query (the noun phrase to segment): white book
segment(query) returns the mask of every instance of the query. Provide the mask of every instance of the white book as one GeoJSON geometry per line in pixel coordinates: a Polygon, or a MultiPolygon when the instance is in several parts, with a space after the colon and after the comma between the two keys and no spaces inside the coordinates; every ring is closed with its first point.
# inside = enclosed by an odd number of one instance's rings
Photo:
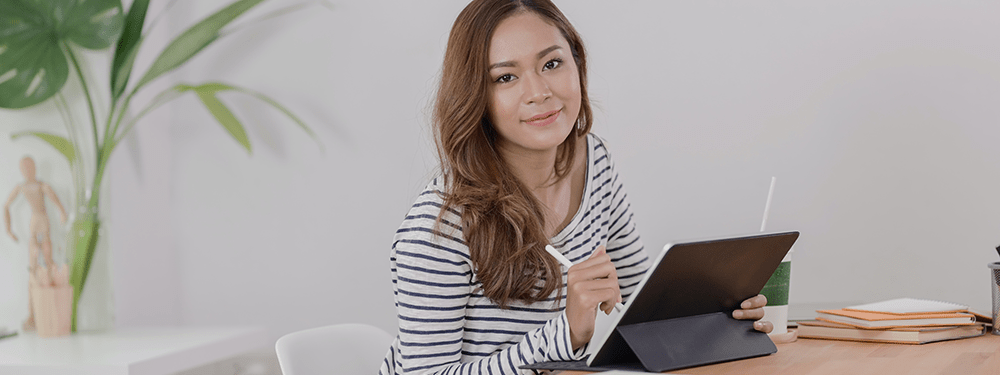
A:
{"type": "Polygon", "coordinates": [[[894,314],[924,314],[931,313],[964,312],[970,308],[966,305],[962,305],[954,303],[939,301],[909,298],[895,299],[859,305],[843,308],[846,310],[894,314]]]}

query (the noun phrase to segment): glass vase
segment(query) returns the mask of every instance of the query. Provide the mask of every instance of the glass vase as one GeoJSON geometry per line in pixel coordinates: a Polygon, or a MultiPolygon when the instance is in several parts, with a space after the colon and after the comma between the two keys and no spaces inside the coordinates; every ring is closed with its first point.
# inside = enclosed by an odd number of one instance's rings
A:
{"type": "Polygon", "coordinates": [[[71,281],[74,287],[75,309],[73,327],[74,332],[96,332],[105,331],[115,328],[113,290],[110,274],[110,254],[107,226],[107,221],[99,205],[89,208],[85,205],[78,207],[68,237],[68,248],[70,249],[71,281]],[[93,246],[89,262],[86,259],[89,246],[93,246]],[[82,271],[85,276],[80,277],[82,271]],[[79,287],[81,281],[83,286],[79,287]]]}

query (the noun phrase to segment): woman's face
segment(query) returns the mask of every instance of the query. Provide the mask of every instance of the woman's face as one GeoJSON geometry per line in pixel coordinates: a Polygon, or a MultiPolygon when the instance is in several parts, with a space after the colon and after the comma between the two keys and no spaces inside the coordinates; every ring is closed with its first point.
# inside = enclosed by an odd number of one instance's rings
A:
{"type": "Polygon", "coordinates": [[[578,70],[573,58],[569,44],[558,28],[548,23],[533,12],[524,12],[501,21],[494,33],[489,48],[489,74],[492,80],[489,116],[501,138],[497,141],[501,149],[512,152],[552,151],[564,141],[575,125],[581,107],[581,94],[578,70]]]}

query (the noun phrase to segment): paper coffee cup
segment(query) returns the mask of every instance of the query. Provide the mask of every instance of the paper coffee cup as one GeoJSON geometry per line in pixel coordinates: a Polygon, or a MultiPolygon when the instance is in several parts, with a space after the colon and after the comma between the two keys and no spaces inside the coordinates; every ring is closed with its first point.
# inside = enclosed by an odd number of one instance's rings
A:
{"type": "Polygon", "coordinates": [[[764,286],[761,292],[767,299],[767,304],[764,308],[764,315],[763,320],[771,322],[773,326],[772,335],[787,334],[789,285],[791,269],[791,261],[792,251],[790,250],[783,259],[781,263],[764,286]]]}

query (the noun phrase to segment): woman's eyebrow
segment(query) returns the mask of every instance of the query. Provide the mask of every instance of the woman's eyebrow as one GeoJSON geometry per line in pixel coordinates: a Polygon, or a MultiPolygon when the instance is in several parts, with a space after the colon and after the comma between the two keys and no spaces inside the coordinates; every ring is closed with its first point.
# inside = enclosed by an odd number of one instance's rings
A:
{"type": "MultiPolygon", "coordinates": [[[[496,68],[503,67],[513,67],[517,66],[517,63],[513,61],[504,61],[502,62],[495,63],[489,66],[488,70],[492,70],[496,68]]],[[[536,58],[540,59],[551,52],[562,48],[558,45],[553,45],[544,49],[537,54],[536,58]]]]}
{"type": "Polygon", "coordinates": [[[561,47],[557,45],[553,45],[543,50],[537,54],[537,58],[540,59],[551,52],[556,50],[561,49],[561,47]]]}

